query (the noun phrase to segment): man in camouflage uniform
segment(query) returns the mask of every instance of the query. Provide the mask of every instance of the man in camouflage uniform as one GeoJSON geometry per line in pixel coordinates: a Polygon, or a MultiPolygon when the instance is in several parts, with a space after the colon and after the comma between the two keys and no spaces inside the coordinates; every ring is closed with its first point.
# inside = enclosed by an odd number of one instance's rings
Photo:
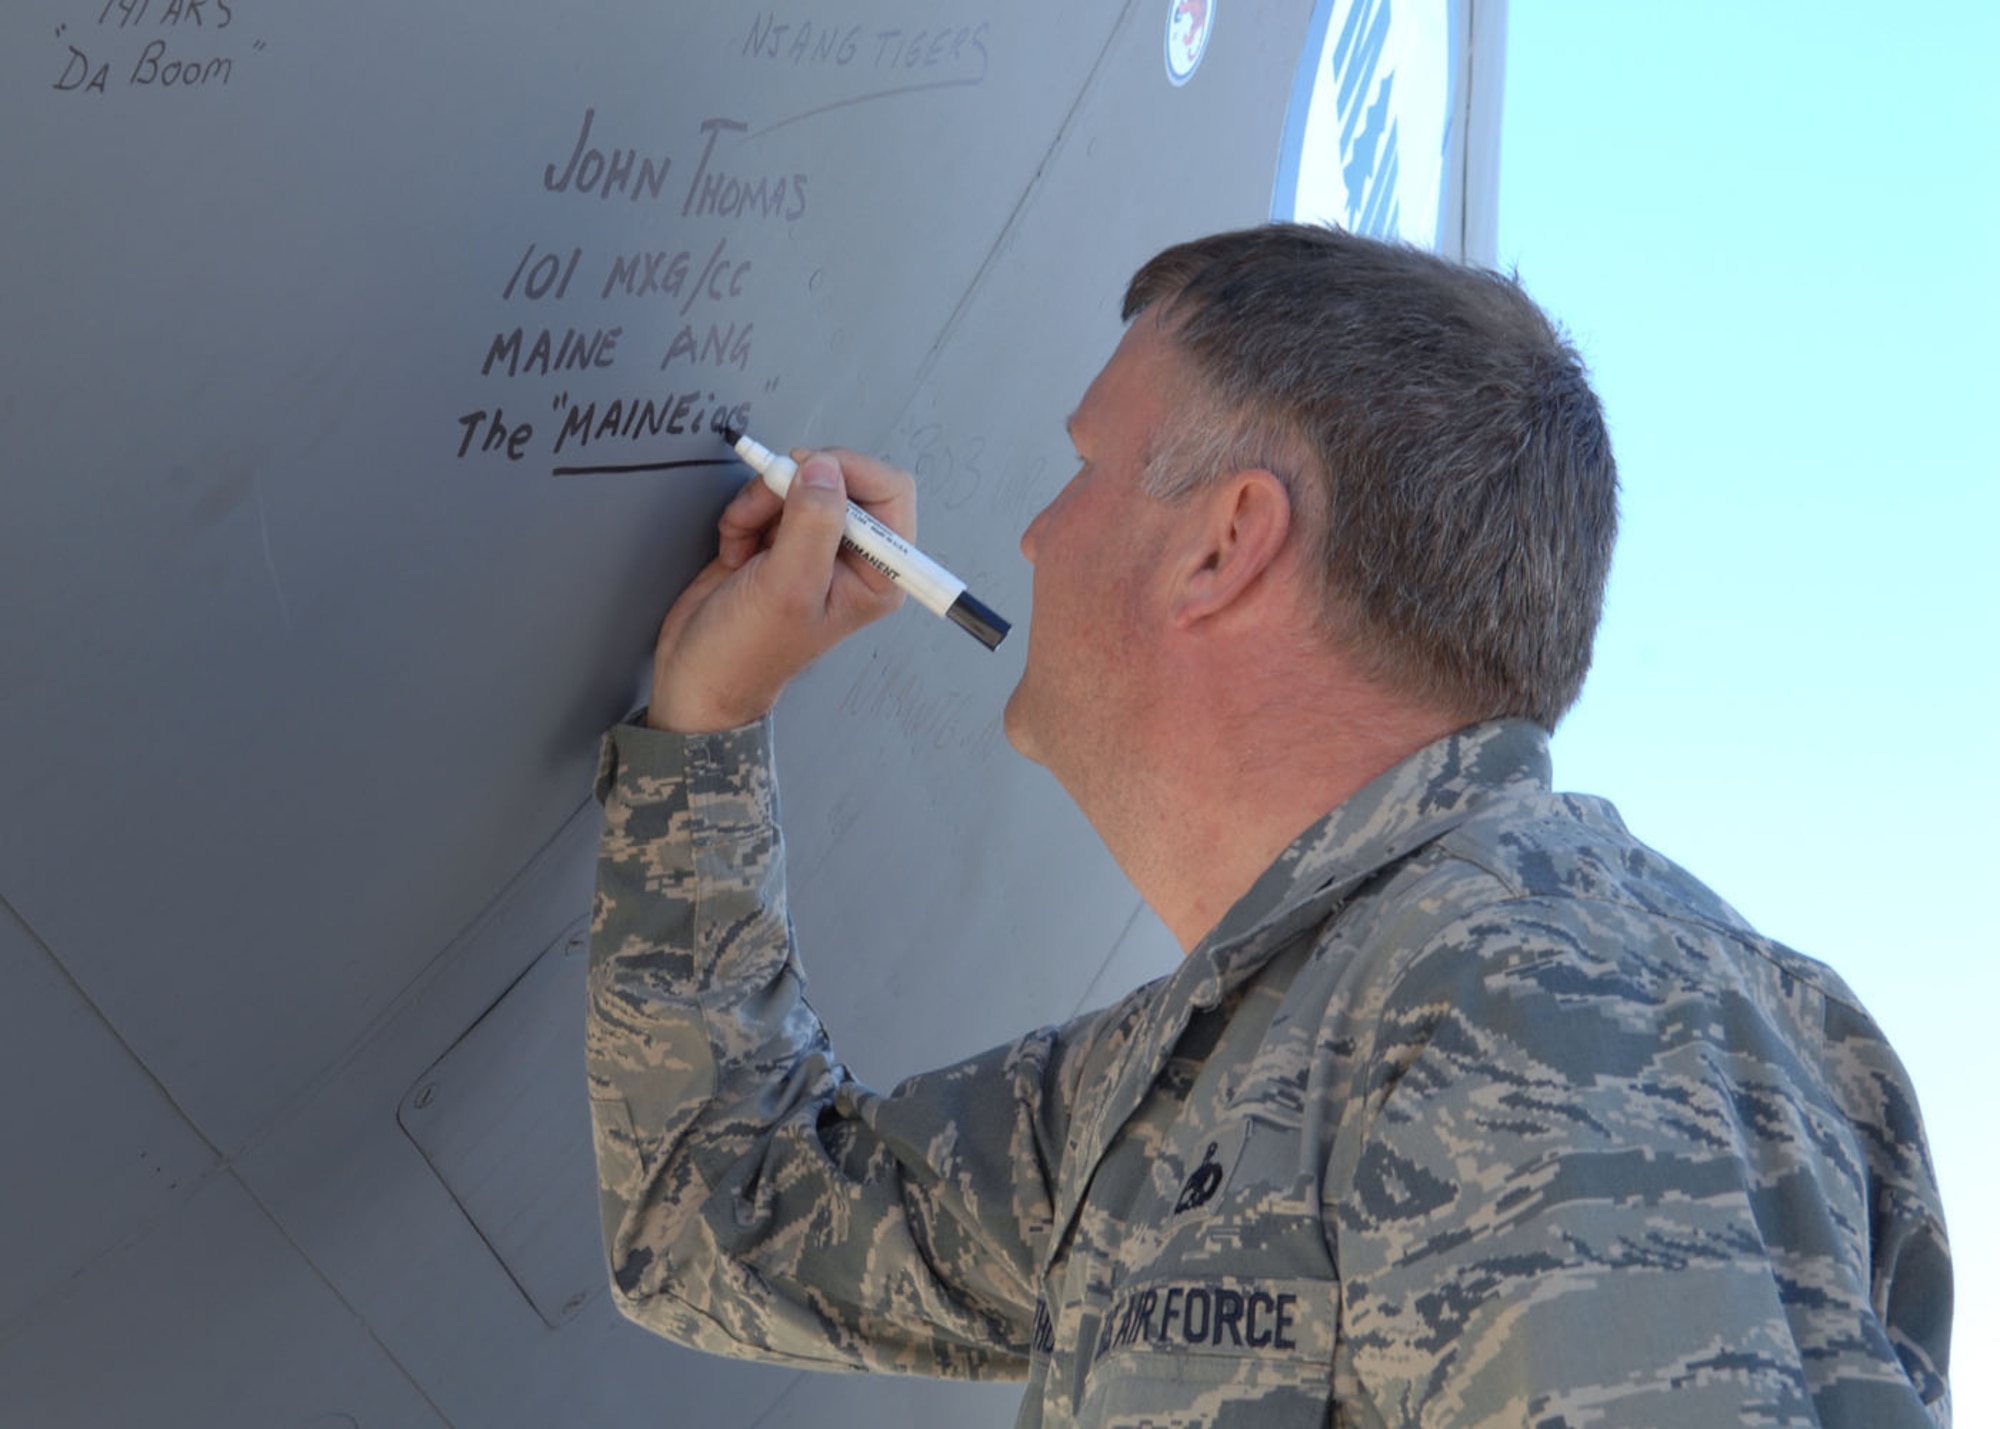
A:
{"type": "Polygon", "coordinates": [[[1419,254],[1324,231],[1271,227],[1170,249],[1140,271],[1126,297],[1127,335],[1070,422],[1082,469],[1022,538],[1037,575],[1028,668],[1006,711],[1010,740],[1058,776],[1189,954],[1176,972],[1116,1005],[879,1094],[850,1079],[805,1001],[788,923],[767,714],[792,673],[896,601],[875,572],[836,554],[844,494],[910,531],[914,488],[903,474],[847,452],[808,459],[787,508],[753,482],[722,517],[720,550],[664,622],[647,725],[613,731],[598,786],[607,811],[593,945],[589,1063],[611,1274],[626,1314],[687,1345],[802,1365],[1028,1379],[1024,1426],[1946,1425],[1950,1272],[1938,1198],[1911,1088],[1881,1034],[1832,972],[1761,937],[1700,883],[1632,838],[1603,801],[1551,793],[1546,741],[1586,671],[1615,525],[1615,472],[1598,408],[1575,356],[1512,283],[1419,254]]]}

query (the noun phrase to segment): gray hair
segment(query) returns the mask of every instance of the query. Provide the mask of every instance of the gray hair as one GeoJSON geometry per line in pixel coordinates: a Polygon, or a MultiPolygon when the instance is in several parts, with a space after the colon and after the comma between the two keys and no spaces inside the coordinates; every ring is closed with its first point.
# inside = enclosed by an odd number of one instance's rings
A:
{"type": "Polygon", "coordinates": [[[1153,496],[1177,500],[1237,470],[1261,466],[1285,480],[1310,545],[1325,633],[1384,685],[1469,721],[1520,716],[1551,730],[1578,697],[1589,664],[1617,527],[1617,477],[1609,437],[1581,358],[1515,281],[1413,248],[1287,223],[1209,237],[1166,249],[1138,270],[1124,295],[1125,320],[1152,309],[1190,365],[1190,381],[1148,454],[1145,485],[1153,496]]]}

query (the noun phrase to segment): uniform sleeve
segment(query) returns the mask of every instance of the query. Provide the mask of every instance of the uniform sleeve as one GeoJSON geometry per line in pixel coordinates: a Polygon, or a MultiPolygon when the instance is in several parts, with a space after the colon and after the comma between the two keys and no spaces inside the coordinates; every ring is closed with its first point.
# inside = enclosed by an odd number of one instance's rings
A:
{"type": "Polygon", "coordinates": [[[768,723],[689,739],[624,725],[608,738],[597,790],[605,810],[592,938],[586,1047],[607,1256],[616,1299],[628,1317],[669,1338],[711,1352],[838,1368],[997,1378],[1025,1375],[1041,1248],[1048,1236],[1054,1167],[1066,1134],[1076,1042],[1047,1031],[877,1095],[847,1075],[807,1001],[788,917],[768,723]]]}
{"type": "Polygon", "coordinates": [[[1901,1119],[1855,1120],[1853,1081],[1882,1062],[1854,1052],[1850,1013],[1810,979],[1709,929],[1662,926],[1619,909],[1544,908],[1528,902],[1457,925],[1417,958],[1388,999],[1368,1065],[1363,1122],[1330,1166],[1328,1231],[1342,1276],[1342,1319],[1336,1365],[1346,1425],[1782,1425],[1927,1429],[1950,1423],[1943,1360],[1951,1291],[1941,1218],[1907,1084],[1888,1097],[1901,1119]],[[1891,1160],[1907,1175],[1886,1188],[1880,1169],[1891,1160]]]}

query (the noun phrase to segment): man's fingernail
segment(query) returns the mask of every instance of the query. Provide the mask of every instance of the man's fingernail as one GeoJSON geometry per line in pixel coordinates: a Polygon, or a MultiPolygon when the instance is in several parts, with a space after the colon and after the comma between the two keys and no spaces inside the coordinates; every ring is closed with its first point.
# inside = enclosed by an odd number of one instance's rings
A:
{"type": "Polygon", "coordinates": [[[798,478],[807,485],[825,488],[838,488],[840,484],[840,474],[837,464],[828,458],[816,455],[808,459],[800,469],[798,478]]]}

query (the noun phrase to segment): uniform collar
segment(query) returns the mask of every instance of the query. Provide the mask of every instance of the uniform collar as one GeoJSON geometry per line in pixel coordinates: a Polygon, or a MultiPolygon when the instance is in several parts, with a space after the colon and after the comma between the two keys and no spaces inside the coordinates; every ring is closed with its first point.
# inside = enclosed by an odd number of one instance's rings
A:
{"type": "Polygon", "coordinates": [[[1529,721],[1505,720],[1474,725],[1428,745],[1364,786],[1294,840],[1188,955],[1182,970],[1194,969],[1187,991],[1198,1006],[1212,1006],[1301,930],[1319,924],[1354,889],[1377,872],[1465,822],[1478,808],[1505,794],[1526,790],[1548,791],[1552,781],[1547,732],[1529,721]]]}
{"type": "Polygon", "coordinates": [[[1081,1204],[1091,1169],[1151,1089],[1194,1011],[1213,1008],[1305,932],[1324,923],[1355,889],[1386,867],[1465,822],[1480,808],[1511,793],[1551,787],[1546,731],[1529,722],[1511,720],[1474,725],[1425,747],[1363,787],[1294,840],[1154,993],[1101,1097],[1074,1120],[1057,1207],[1057,1222],[1043,1261],[1046,1272],[1081,1204]]]}

